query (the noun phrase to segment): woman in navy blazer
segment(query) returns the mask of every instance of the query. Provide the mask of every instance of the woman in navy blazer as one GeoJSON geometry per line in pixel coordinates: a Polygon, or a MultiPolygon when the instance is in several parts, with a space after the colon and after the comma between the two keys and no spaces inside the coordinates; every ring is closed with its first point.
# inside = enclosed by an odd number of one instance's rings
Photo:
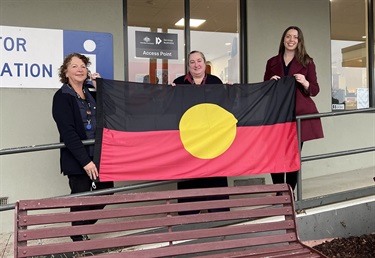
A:
{"type": "MultiPolygon", "coordinates": [[[[65,144],[66,148],[60,149],[60,160],[61,172],[68,177],[71,194],[86,192],[94,190],[92,182],[98,178],[98,170],[93,161],[93,146],[84,146],[81,140],[91,139],[95,139],[96,123],[96,102],[94,96],[89,91],[87,80],[91,78],[94,88],[96,85],[96,78],[101,76],[97,73],[89,74],[88,66],[90,65],[90,61],[88,57],[78,53],[73,53],[66,56],[59,70],[60,81],[64,85],[56,92],[53,98],[52,113],[58,129],[61,142],[65,144]]],[[[105,206],[83,206],[70,208],[72,212],[86,210],[101,209],[105,206]]],[[[95,190],[110,188],[114,186],[113,182],[97,182],[95,190]]],[[[72,226],[87,224],[94,224],[97,220],[73,221],[72,226]]],[[[78,241],[89,240],[86,235],[71,236],[73,241],[78,241]]]]}
{"type": "MultiPolygon", "coordinates": [[[[314,102],[311,97],[316,96],[320,90],[319,85],[317,81],[316,68],[312,58],[307,53],[305,47],[303,34],[300,28],[294,26],[290,26],[283,32],[280,43],[279,50],[279,54],[271,58],[267,61],[266,70],[264,76],[264,81],[272,79],[278,80],[282,77],[289,76],[295,76],[297,86],[296,95],[296,115],[312,114],[319,113],[314,102]]],[[[308,119],[301,120],[301,149],[303,142],[324,137],[320,118],[308,119]]],[[[298,171],[285,173],[271,173],[272,180],[274,184],[287,182],[294,190],[297,183],[298,175],[298,171]],[[286,173],[286,182],[284,179],[286,173]]]]}

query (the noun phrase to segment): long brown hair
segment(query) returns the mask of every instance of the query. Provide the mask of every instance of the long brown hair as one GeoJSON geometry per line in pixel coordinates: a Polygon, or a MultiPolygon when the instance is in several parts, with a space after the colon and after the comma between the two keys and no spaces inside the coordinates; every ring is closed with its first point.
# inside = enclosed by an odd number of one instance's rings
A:
{"type": "Polygon", "coordinates": [[[279,50],[279,54],[283,54],[285,50],[284,42],[284,38],[285,38],[287,32],[292,29],[297,31],[298,33],[298,42],[297,47],[295,51],[295,57],[298,62],[303,66],[305,67],[310,63],[311,59],[311,58],[307,53],[305,47],[304,38],[302,30],[299,27],[295,26],[289,26],[283,33],[280,41],[279,50]]]}

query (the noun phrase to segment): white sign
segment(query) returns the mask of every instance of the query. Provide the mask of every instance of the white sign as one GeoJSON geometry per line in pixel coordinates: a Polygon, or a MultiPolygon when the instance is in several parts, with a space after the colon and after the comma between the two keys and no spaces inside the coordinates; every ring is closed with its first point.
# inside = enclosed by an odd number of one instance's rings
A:
{"type": "Polygon", "coordinates": [[[59,83],[58,74],[57,70],[61,64],[63,59],[63,53],[61,50],[63,47],[63,40],[61,31],[55,30],[36,29],[28,28],[20,28],[1,26],[0,43],[0,87],[29,87],[33,88],[48,87],[57,87],[62,83],[59,83]]]}
{"type": "Polygon", "coordinates": [[[369,89],[367,88],[357,88],[357,94],[356,92],[357,98],[357,109],[368,108],[369,108],[369,89]]]}
{"type": "Polygon", "coordinates": [[[332,104],[332,110],[345,110],[345,105],[343,104],[332,104]]]}
{"type": "Polygon", "coordinates": [[[89,57],[92,63],[89,69],[93,72],[99,71],[103,78],[113,79],[113,52],[112,35],[108,33],[86,32],[31,28],[4,26],[0,26],[0,87],[13,88],[57,88],[61,87],[58,75],[58,70],[62,63],[65,56],[73,52],[77,52],[85,55],[89,57]]]}

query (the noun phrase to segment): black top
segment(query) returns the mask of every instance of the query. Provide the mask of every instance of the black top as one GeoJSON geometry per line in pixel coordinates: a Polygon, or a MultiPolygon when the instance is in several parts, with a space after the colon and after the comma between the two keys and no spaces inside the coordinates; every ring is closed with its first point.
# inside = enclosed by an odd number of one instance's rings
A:
{"type": "MultiPolygon", "coordinates": [[[[190,73],[186,74],[177,78],[173,81],[173,83],[178,84],[195,84],[190,73]]],[[[201,84],[201,85],[208,84],[223,84],[223,83],[217,76],[209,74],[206,74],[206,75],[201,84]]]]}
{"type": "Polygon", "coordinates": [[[291,60],[287,66],[285,63],[284,58],[282,58],[284,72],[284,76],[288,76],[290,68],[292,62],[291,60]]]}

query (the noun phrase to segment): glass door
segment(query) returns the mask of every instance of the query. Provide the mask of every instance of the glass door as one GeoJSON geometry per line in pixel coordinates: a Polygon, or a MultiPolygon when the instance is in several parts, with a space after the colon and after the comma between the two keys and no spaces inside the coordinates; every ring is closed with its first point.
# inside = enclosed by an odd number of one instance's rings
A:
{"type": "MultiPolygon", "coordinates": [[[[184,0],[151,0],[145,1],[127,0],[128,31],[129,81],[142,82],[147,82],[155,84],[170,84],[177,77],[184,74],[186,70],[185,51],[184,0]]],[[[190,5],[190,41],[191,50],[198,50],[204,53],[208,62],[208,71],[222,79],[223,82],[239,82],[239,78],[238,21],[238,0],[191,0],[190,5]]]]}

